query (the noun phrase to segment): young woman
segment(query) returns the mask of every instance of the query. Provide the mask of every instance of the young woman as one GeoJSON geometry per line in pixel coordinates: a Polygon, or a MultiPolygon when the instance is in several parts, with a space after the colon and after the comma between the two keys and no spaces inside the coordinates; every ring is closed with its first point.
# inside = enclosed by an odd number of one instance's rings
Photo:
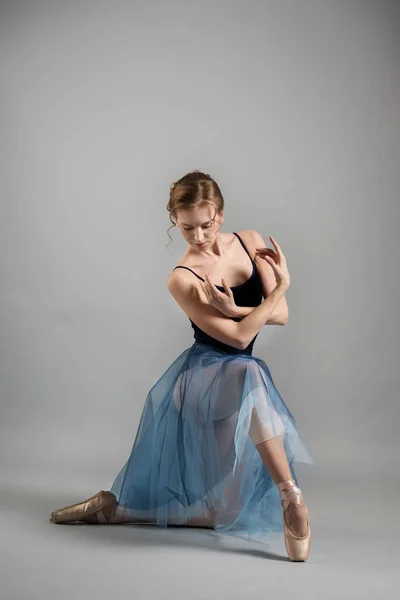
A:
{"type": "Polygon", "coordinates": [[[178,227],[188,245],[186,252],[168,278],[168,289],[190,320],[194,333],[194,343],[177,357],[148,393],[131,453],[109,491],[102,491],[82,502],[54,511],[49,519],[54,523],[81,521],[89,523],[152,523],[160,526],[179,525],[213,528],[221,532],[264,541],[270,532],[283,531],[288,557],[295,562],[307,560],[310,549],[311,533],[307,510],[293,468],[293,461],[314,462],[299,433],[294,419],[275,386],[266,363],[252,354],[254,343],[262,326],[266,324],[286,324],[288,317],[287,303],[284,295],[291,284],[286,259],[277,241],[270,237],[275,250],[266,248],[262,236],[253,230],[230,233],[221,233],[224,214],[224,201],[219,185],[207,174],[194,170],[172,184],[167,208],[173,225],[178,227]]]}

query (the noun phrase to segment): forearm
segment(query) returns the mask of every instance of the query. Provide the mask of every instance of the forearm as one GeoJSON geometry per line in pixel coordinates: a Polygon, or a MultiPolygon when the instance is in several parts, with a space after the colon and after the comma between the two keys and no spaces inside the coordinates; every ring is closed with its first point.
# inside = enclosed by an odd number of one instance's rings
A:
{"type": "MultiPolygon", "coordinates": [[[[288,308],[287,303],[285,298],[282,298],[269,317],[263,325],[273,324],[280,325],[286,324],[288,317],[288,308]]],[[[229,316],[243,318],[248,315],[255,310],[256,307],[252,306],[248,307],[240,306],[235,306],[234,312],[229,316]]]]}
{"type": "Polygon", "coordinates": [[[242,341],[243,347],[247,347],[248,343],[258,334],[261,328],[269,319],[273,318],[272,315],[280,301],[284,296],[285,290],[280,286],[276,286],[270,294],[263,301],[258,307],[251,307],[252,311],[239,322],[237,323],[238,339],[242,341]]]}
{"type": "Polygon", "coordinates": [[[265,325],[285,325],[288,320],[288,311],[287,304],[284,297],[278,304],[273,311],[270,316],[264,324],[265,325]]]}

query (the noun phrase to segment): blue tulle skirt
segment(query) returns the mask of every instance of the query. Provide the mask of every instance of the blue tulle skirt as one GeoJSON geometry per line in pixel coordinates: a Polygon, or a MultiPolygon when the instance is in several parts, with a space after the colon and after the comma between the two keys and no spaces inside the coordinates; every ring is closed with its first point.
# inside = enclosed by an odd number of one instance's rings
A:
{"type": "Polygon", "coordinates": [[[293,467],[293,461],[314,463],[311,453],[301,439],[294,419],[274,384],[268,367],[262,359],[244,353],[232,354],[203,343],[196,342],[181,353],[148,392],[131,454],[111,487],[126,515],[138,521],[151,522],[161,526],[185,524],[189,520],[211,514],[215,515],[215,530],[260,541],[270,533],[283,531],[282,509],[278,490],[262,461],[256,446],[259,442],[278,436],[285,449],[293,479],[298,483],[293,467]]]}

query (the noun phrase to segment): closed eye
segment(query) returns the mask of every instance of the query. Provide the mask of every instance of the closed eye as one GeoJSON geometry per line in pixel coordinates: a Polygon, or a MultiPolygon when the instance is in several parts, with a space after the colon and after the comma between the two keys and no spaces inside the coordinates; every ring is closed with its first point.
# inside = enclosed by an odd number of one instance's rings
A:
{"type": "MultiPolygon", "coordinates": [[[[212,226],[212,223],[202,226],[202,228],[208,228],[212,226]]],[[[184,227],[184,230],[188,231],[189,230],[193,228],[191,227],[187,227],[189,228],[184,227]]]]}

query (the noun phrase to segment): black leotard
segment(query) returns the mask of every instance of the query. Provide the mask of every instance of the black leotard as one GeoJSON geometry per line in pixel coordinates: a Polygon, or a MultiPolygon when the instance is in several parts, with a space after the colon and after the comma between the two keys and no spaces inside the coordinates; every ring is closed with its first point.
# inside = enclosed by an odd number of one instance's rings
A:
{"type": "MultiPolygon", "coordinates": [[[[258,306],[263,300],[261,280],[257,269],[246,247],[238,234],[233,232],[240,242],[252,261],[253,267],[253,272],[249,279],[244,283],[231,287],[235,302],[237,306],[258,306]]],[[[258,335],[256,335],[245,349],[241,350],[229,345],[225,344],[218,340],[210,336],[202,330],[189,318],[194,332],[194,339],[198,342],[210,345],[225,351],[231,354],[237,354],[242,353],[251,355],[254,343],[258,335]]],[[[187,266],[179,265],[174,268],[183,268],[189,270],[197,277],[203,281],[206,281],[187,266]]],[[[230,317],[236,322],[240,321],[241,317],[230,317]]],[[[216,286],[219,290],[224,291],[223,286],[216,286]]]]}

